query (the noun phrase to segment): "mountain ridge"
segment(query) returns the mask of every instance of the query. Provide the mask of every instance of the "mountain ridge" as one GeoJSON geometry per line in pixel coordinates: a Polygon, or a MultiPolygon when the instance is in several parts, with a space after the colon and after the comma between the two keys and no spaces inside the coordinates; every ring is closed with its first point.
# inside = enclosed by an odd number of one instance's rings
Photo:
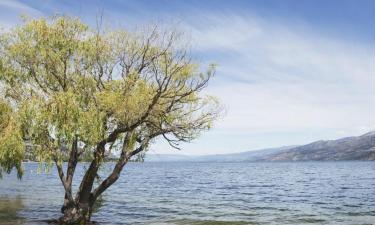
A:
{"type": "Polygon", "coordinates": [[[303,145],[286,146],[277,148],[271,148],[227,154],[219,154],[198,156],[182,155],[176,155],[150,154],[146,156],[146,161],[183,161],[206,162],[256,162],[261,161],[265,162],[290,161],[339,161],[356,160],[371,161],[375,160],[375,130],[362,135],[346,137],[334,140],[319,140],[303,145]]]}

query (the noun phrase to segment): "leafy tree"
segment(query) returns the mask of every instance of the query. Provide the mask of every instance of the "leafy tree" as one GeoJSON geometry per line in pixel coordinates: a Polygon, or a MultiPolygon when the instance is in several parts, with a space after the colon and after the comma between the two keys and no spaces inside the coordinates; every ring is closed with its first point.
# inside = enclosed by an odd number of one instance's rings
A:
{"type": "Polygon", "coordinates": [[[214,65],[210,65],[207,71],[202,73],[198,64],[194,63],[187,53],[187,48],[181,44],[183,36],[173,30],[160,29],[156,26],[146,29],[141,32],[129,32],[122,30],[109,30],[104,32],[99,29],[93,29],[73,17],[55,16],[56,17],[26,20],[24,24],[0,36],[0,171],[10,172],[12,168],[16,168],[19,176],[23,175],[21,163],[26,146],[37,161],[47,163],[55,164],[65,192],[65,197],[62,209],[63,214],[59,220],[62,224],[79,224],[90,220],[93,206],[98,197],[119,178],[121,171],[130,158],[146,151],[154,139],[159,137],[167,141],[172,147],[179,148],[179,143],[190,141],[209,128],[221,110],[215,98],[201,94],[214,72],[214,65]],[[119,155],[113,170],[106,178],[99,182],[95,182],[99,170],[112,150],[117,148],[119,155]],[[82,179],[76,194],[72,193],[72,182],[76,166],[83,156],[90,159],[90,163],[82,179]],[[67,159],[67,170],[62,169],[63,159],[67,159]]]}

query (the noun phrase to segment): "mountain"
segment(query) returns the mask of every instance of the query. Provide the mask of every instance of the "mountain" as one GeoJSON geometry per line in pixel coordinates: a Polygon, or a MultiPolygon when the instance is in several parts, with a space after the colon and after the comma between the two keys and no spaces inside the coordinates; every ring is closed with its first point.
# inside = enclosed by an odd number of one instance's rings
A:
{"type": "Polygon", "coordinates": [[[375,160],[375,131],[360,136],[343,138],[335,140],[322,140],[299,146],[290,146],[266,149],[229,154],[206,155],[200,156],[176,155],[152,154],[146,155],[146,161],[183,161],[206,162],[221,162],[270,161],[333,161],[356,160],[363,160],[367,161],[371,160],[375,160]]]}
{"type": "Polygon", "coordinates": [[[352,160],[375,160],[375,132],[370,132],[361,136],[353,137],[348,137],[336,140],[321,141],[317,141],[306,145],[298,146],[278,153],[263,157],[258,160],[263,161],[329,161],[352,160]]]}

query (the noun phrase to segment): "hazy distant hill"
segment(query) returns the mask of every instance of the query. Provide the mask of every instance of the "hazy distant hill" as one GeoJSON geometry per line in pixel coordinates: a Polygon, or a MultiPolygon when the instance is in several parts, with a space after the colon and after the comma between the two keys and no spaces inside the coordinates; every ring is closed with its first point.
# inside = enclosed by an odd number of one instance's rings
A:
{"type": "Polygon", "coordinates": [[[295,147],[296,146],[285,146],[287,147],[272,148],[259,150],[242,152],[238,153],[228,154],[204,155],[206,156],[193,157],[194,161],[199,161],[204,162],[202,161],[221,162],[231,162],[235,161],[239,162],[244,161],[256,161],[262,159],[271,155],[276,154],[288,149],[295,147]]]}
{"type": "Polygon", "coordinates": [[[255,161],[269,155],[278,153],[284,150],[289,149],[296,146],[288,146],[286,147],[274,148],[259,150],[243,152],[230,154],[219,154],[213,155],[193,156],[184,155],[170,154],[147,154],[145,160],[149,162],[161,161],[165,162],[176,161],[184,161],[207,162],[230,162],[251,161],[255,161]]]}
{"type": "Polygon", "coordinates": [[[336,140],[318,141],[309,144],[298,146],[291,146],[251,151],[229,154],[206,155],[202,156],[173,155],[155,154],[150,154],[146,156],[146,161],[184,161],[207,162],[232,162],[255,161],[328,161],[351,160],[375,160],[375,132],[370,132],[361,136],[355,137],[348,137],[336,140]]]}

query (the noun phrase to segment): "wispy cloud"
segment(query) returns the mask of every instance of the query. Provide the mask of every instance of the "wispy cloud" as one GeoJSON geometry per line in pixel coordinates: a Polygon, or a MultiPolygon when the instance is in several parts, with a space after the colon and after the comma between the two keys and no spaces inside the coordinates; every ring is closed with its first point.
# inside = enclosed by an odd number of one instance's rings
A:
{"type": "Polygon", "coordinates": [[[23,3],[17,0],[1,0],[0,3],[1,12],[0,17],[0,27],[7,29],[12,27],[20,22],[20,17],[21,15],[25,15],[33,17],[35,17],[43,15],[40,11],[32,7],[25,3],[23,3]]]}
{"type": "Polygon", "coordinates": [[[221,98],[228,111],[227,115],[217,126],[214,131],[218,136],[226,136],[224,139],[217,138],[212,146],[204,144],[212,142],[204,136],[197,144],[186,146],[191,152],[199,153],[201,146],[205,146],[207,152],[230,152],[234,149],[241,150],[308,142],[319,139],[337,138],[347,135],[357,135],[375,128],[375,103],[375,63],[375,48],[371,45],[350,41],[340,37],[330,36],[300,24],[281,24],[276,21],[260,19],[254,16],[205,14],[204,18],[186,25],[191,32],[195,41],[195,50],[210,59],[217,60],[219,65],[218,74],[209,92],[221,98]],[[236,143],[230,150],[225,142],[236,143]],[[297,139],[292,136],[299,133],[306,135],[297,139]],[[258,142],[254,141],[260,134],[265,136],[258,142]],[[284,134],[292,134],[286,139],[284,134]]]}
{"type": "Polygon", "coordinates": [[[26,12],[24,11],[33,12],[37,12],[36,10],[23,3],[16,0],[4,0],[0,1],[0,6],[5,7],[9,9],[14,10],[18,12],[26,12]]]}

